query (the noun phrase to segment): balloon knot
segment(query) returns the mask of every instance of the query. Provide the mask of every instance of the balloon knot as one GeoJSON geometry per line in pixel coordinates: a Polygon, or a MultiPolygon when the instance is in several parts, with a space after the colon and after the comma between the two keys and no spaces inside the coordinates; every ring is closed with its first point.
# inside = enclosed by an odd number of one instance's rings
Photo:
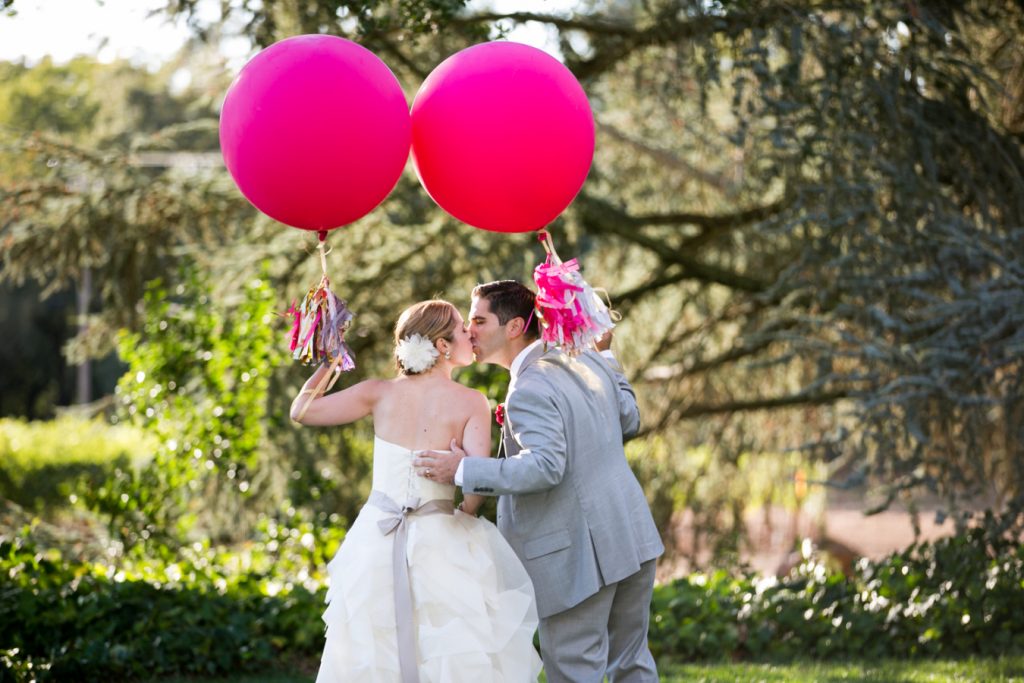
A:
{"type": "Polygon", "coordinates": [[[326,230],[320,230],[318,233],[319,241],[321,242],[325,242],[327,235],[328,231],[326,230]]]}
{"type": "Polygon", "coordinates": [[[546,230],[541,229],[538,233],[538,241],[543,243],[547,240],[548,236],[548,234],[546,230]]]}

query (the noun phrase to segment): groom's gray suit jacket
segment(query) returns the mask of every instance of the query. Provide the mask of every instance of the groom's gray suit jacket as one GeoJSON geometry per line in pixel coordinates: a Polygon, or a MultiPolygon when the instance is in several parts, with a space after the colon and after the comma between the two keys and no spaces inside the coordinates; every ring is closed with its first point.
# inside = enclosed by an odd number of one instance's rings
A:
{"type": "Polygon", "coordinates": [[[544,618],[571,608],[600,590],[637,572],[641,564],[660,555],[664,549],[640,485],[627,464],[623,449],[624,437],[632,436],[639,429],[639,413],[634,392],[625,377],[597,352],[586,352],[573,359],[556,349],[536,348],[525,360],[517,376],[511,379],[502,434],[506,458],[466,458],[463,462],[463,489],[467,492],[499,496],[497,526],[523,562],[534,584],[539,616],[544,618]]]}

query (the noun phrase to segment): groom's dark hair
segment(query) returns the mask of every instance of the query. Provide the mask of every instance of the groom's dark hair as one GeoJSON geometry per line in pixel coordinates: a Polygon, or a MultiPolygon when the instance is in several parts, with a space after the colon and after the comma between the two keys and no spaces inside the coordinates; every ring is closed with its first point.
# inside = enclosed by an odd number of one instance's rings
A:
{"type": "Polygon", "coordinates": [[[539,322],[535,313],[535,304],[536,294],[517,280],[500,280],[477,285],[472,292],[472,297],[488,301],[490,311],[496,315],[500,324],[504,325],[517,316],[522,318],[526,324],[525,335],[529,338],[537,338],[539,334],[539,322]]]}

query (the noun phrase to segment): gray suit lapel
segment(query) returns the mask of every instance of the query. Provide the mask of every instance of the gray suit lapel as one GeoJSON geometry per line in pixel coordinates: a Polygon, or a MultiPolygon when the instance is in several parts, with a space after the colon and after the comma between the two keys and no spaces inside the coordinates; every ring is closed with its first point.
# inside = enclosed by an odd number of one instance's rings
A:
{"type": "Polygon", "coordinates": [[[520,366],[516,376],[511,379],[508,393],[506,394],[505,401],[506,408],[504,422],[501,428],[501,440],[499,457],[508,457],[509,453],[508,445],[513,441],[513,436],[511,419],[507,410],[507,406],[509,398],[513,392],[515,383],[518,377],[522,376],[528,367],[554,349],[554,347],[549,347],[542,343],[529,352],[524,361],[520,366]]]}

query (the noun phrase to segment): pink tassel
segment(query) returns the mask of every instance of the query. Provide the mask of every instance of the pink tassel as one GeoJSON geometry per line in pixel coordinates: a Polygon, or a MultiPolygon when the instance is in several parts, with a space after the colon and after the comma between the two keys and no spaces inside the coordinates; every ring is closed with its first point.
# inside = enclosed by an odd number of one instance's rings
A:
{"type": "Polygon", "coordinates": [[[578,262],[574,259],[563,263],[555,251],[548,234],[542,230],[540,238],[547,252],[546,261],[535,268],[534,279],[538,289],[536,301],[537,310],[542,329],[541,338],[545,343],[559,345],[567,354],[576,355],[594,346],[594,342],[614,327],[611,312],[592,287],[583,280],[578,262]]]}

